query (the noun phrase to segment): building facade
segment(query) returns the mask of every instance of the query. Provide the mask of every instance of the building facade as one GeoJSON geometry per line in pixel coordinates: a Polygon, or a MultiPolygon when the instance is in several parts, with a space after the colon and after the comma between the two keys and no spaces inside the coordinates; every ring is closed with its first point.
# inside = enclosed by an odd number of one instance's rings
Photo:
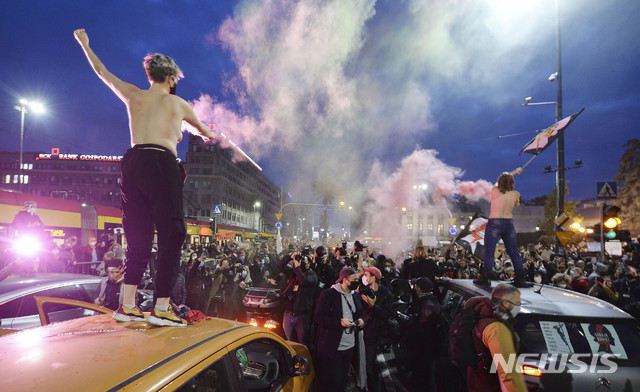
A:
{"type": "Polygon", "coordinates": [[[61,153],[59,148],[53,148],[51,153],[23,152],[23,166],[20,172],[20,157],[18,152],[0,152],[0,188],[34,195],[58,198],[115,207],[120,207],[119,181],[121,156],[113,156],[70,153],[61,153]]]}
{"type": "Polygon", "coordinates": [[[243,228],[249,233],[273,233],[276,217],[281,205],[281,190],[263,174],[261,170],[252,163],[242,158],[235,159],[234,150],[220,147],[217,143],[205,143],[197,136],[189,135],[189,144],[184,165],[187,172],[187,179],[184,187],[185,203],[185,216],[202,221],[215,220],[216,224],[228,225],[243,228]]]}

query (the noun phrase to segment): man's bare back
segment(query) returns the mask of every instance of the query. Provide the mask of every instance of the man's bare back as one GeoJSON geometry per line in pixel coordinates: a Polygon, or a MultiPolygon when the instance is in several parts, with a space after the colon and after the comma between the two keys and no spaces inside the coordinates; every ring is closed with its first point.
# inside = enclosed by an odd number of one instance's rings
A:
{"type": "Polygon", "coordinates": [[[184,105],[188,105],[182,98],[162,92],[158,92],[150,90],[140,90],[130,95],[130,100],[127,104],[130,125],[131,139],[131,145],[144,144],[157,144],[170,150],[177,156],[176,146],[182,139],[181,125],[185,116],[184,105]]]}
{"type": "Polygon", "coordinates": [[[125,104],[128,112],[132,146],[139,144],[154,144],[162,146],[168,149],[177,157],[177,145],[182,139],[181,126],[183,120],[195,128],[206,141],[212,139],[216,136],[198,119],[190,105],[183,99],[169,93],[170,89],[176,85],[179,77],[169,76],[163,81],[150,81],[151,85],[148,90],[142,90],[131,84],[124,82],[108,71],[104,65],[89,46],[89,39],[84,29],[78,29],[73,33],[76,39],[83,49],[88,60],[94,71],[98,76],[125,104]]]}

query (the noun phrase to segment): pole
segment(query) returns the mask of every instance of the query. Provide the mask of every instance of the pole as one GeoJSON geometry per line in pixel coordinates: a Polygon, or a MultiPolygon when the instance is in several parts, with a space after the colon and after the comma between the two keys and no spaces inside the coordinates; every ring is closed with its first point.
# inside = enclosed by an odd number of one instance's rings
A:
{"type": "MultiPolygon", "coordinates": [[[[564,209],[565,188],[564,147],[564,132],[560,132],[557,141],[557,166],[556,177],[557,199],[557,213],[556,217],[563,213],[564,209]]],[[[555,0],[556,16],[556,43],[557,65],[557,73],[556,77],[557,89],[556,112],[556,123],[562,119],[562,82],[563,76],[561,68],[561,45],[559,7],[559,0],[555,0]]],[[[561,246],[556,235],[555,242],[556,253],[558,254],[561,246]]],[[[556,224],[556,231],[561,231],[560,227],[556,224]]]]}
{"type": "Polygon", "coordinates": [[[601,257],[601,262],[605,263],[605,257],[604,238],[604,226],[603,222],[604,218],[604,212],[606,204],[606,202],[603,202],[601,206],[600,221],[600,237],[601,257]]]}
{"type": "Polygon", "coordinates": [[[22,173],[23,165],[23,149],[24,129],[26,109],[24,105],[20,107],[21,115],[21,122],[20,141],[20,145],[19,168],[19,191],[22,192],[23,190],[23,177],[22,173]]]}
{"type": "MultiPolygon", "coordinates": [[[[277,228],[276,245],[276,251],[279,255],[282,251],[282,239],[281,234],[280,227],[277,228]]],[[[283,196],[282,187],[280,187],[280,208],[279,213],[281,213],[282,212],[283,204],[282,200],[283,196]]]]}

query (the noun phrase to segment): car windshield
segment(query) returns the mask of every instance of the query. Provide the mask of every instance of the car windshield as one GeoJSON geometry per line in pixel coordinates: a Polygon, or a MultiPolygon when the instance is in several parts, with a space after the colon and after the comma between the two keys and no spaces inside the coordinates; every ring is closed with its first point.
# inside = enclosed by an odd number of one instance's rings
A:
{"type": "Polygon", "coordinates": [[[515,328],[520,337],[520,352],[525,353],[574,354],[602,354],[606,353],[614,355],[619,359],[624,360],[636,359],[640,357],[640,336],[637,325],[631,320],[601,319],[593,318],[586,319],[574,318],[552,317],[547,318],[530,315],[519,315],[515,328]]]}

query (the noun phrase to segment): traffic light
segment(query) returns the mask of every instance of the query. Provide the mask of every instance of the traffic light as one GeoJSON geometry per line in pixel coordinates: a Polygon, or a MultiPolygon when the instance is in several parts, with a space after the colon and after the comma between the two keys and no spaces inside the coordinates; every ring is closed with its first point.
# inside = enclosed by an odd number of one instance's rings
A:
{"type": "Polygon", "coordinates": [[[620,207],[614,206],[605,206],[603,209],[602,223],[605,236],[608,239],[616,239],[617,235],[616,230],[621,223],[621,219],[617,216],[620,211],[620,207]]]}
{"type": "Polygon", "coordinates": [[[339,208],[344,209],[346,205],[345,201],[342,199],[340,200],[339,201],[339,208]]]}

